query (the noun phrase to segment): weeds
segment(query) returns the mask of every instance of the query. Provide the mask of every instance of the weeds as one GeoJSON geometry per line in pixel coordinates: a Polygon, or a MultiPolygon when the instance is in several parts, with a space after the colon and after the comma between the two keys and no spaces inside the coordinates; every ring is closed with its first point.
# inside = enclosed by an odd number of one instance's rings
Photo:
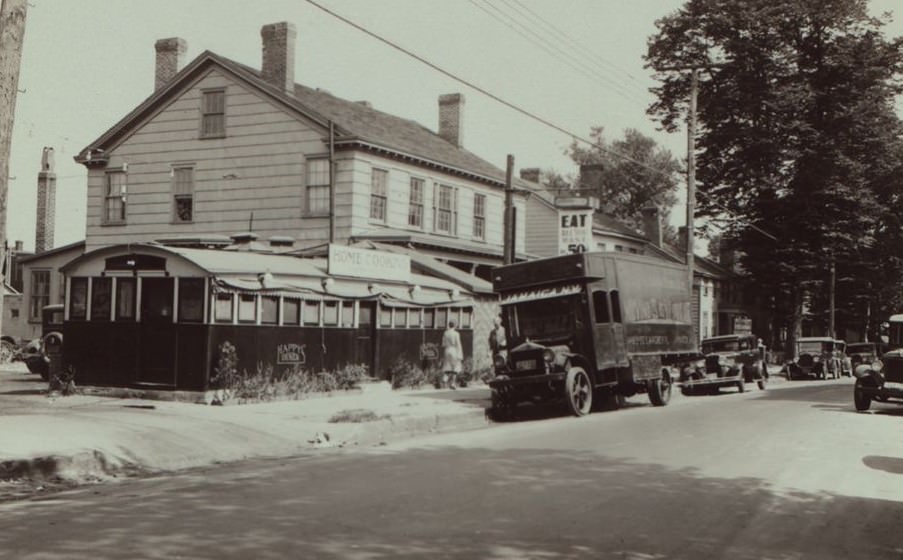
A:
{"type": "Polygon", "coordinates": [[[328,421],[330,423],[362,423],[382,420],[391,418],[389,414],[377,415],[374,411],[366,409],[350,409],[340,411],[334,414],[328,421]]]}

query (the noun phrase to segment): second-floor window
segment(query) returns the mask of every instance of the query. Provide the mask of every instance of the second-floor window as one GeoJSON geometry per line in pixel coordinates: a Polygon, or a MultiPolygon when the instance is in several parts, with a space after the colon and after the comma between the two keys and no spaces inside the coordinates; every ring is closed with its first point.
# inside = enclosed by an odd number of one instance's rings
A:
{"type": "Polygon", "coordinates": [[[370,211],[370,219],[386,222],[386,217],[387,195],[388,171],[380,169],[372,169],[371,176],[370,211]]]}
{"type": "Polygon", "coordinates": [[[105,180],[103,208],[103,223],[108,224],[116,224],[125,223],[126,219],[127,187],[126,179],[127,175],[124,171],[112,171],[105,174],[105,180]]]}
{"type": "Polygon", "coordinates": [[[457,208],[456,192],[453,187],[446,185],[437,185],[437,192],[434,198],[434,227],[435,231],[452,235],[456,234],[457,208]]]}
{"type": "Polygon", "coordinates": [[[172,181],[173,197],[174,222],[179,223],[187,223],[193,221],[194,170],[192,167],[179,167],[173,169],[173,177],[172,181]]]}
{"type": "Polygon", "coordinates": [[[326,158],[308,159],[306,169],[306,183],[307,213],[313,215],[328,215],[330,204],[330,193],[329,160],[326,158]]]}
{"type": "Polygon", "coordinates": [[[486,196],[482,194],[474,194],[473,209],[473,238],[484,240],[485,238],[485,222],[486,196]]]}
{"type": "Polygon", "coordinates": [[[408,225],[419,228],[423,228],[423,193],[424,183],[423,179],[415,178],[410,178],[409,202],[408,221],[408,225]]]}
{"type": "Polygon", "coordinates": [[[40,321],[42,318],[42,310],[44,306],[49,305],[50,301],[50,270],[33,270],[31,273],[31,292],[29,306],[29,319],[33,321],[40,321]]]}
{"type": "Polygon", "coordinates": [[[201,127],[200,134],[201,138],[220,138],[225,136],[225,90],[211,90],[209,91],[204,91],[202,96],[201,119],[201,127]]]}

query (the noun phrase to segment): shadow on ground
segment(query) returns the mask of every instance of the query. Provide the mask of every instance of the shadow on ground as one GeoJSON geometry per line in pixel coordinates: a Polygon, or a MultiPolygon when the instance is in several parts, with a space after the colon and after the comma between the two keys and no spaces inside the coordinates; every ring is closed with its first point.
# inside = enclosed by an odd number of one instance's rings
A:
{"type": "MultiPolygon", "coordinates": [[[[77,560],[113,557],[168,558],[225,558],[412,559],[416,558],[552,560],[611,558],[639,560],[662,559],[730,558],[734,560],[900,558],[897,536],[903,516],[903,503],[819,493],[781,492],[759,478],[709,478],[696,471],[609,458],[593,452],[551,450],[502,450],[449,447],[320,456],[245,464],[59,494],[50,499],[0,506],[4,529],[0,536],[0,546],[10,557],[77,560]]],[[[897,471],[900,459],[869,456],[863,461],[897,471]]]]}

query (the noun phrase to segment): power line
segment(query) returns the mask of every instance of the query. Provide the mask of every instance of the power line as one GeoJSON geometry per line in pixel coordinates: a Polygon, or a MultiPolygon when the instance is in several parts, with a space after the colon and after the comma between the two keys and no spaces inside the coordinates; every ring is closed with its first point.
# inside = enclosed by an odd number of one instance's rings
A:
{"type": "MultiPolygon", "coordinates": [[[[313,0],[304,0],[308,3],[335,18],[388,46],[418,61],[445,76],[452,79],[525,116],[550,128],[613,156],[635,164],[659,174],[666,174],[661,170],[653,167],[643,162],[624,154],[611,149],[570,131],[552,122],[547,119],[520,107],[453,73],[390,40],[383,37],[331,10],[313,0]]],[[[747,222],[747,226],[773,240],[778,241],[776,237],[755,225],[747,222]]],[[[712,204],[730,215],[735,213],[710,199],[707,194],[699,193],[707,197],[712,204]]]]}

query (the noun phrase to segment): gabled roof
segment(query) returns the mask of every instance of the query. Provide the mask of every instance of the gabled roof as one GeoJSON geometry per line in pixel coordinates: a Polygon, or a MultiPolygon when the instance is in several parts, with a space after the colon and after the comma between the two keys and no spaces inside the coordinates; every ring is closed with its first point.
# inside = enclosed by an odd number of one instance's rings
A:
{"type": "Polygon", "coordinates": [[[76,251],[83,253],[85,249],[86,243],[84,240],[79,241],[38,253],[26,256],[19,257],[19,262],[21,263],[39,261],[43,259],[61,254],[70,251],[76,251]]]}
{"type": "Polygon", "coordinates": [[[337,147],[352,146],[389,153],[452,173],[466,176],[500,186],[505,183],[505,172],[478,156],[447,141],[431,130],[413,121],[379,111],[360,103],[344,100],[324,91],[296,84],[292,96],[262,79],[259,71],[206,50],[179,72],[168,84],[155,92],[131,112],[80,152],[75,158],[77,162],[87,164],[115,148],[140,123],[155,114],[167,101],[181,92],[183,88],[212,68],[217,68],[281,105],[287,110],[322,127],[325,133],[331,120],[335,126],[337,147]]]}

